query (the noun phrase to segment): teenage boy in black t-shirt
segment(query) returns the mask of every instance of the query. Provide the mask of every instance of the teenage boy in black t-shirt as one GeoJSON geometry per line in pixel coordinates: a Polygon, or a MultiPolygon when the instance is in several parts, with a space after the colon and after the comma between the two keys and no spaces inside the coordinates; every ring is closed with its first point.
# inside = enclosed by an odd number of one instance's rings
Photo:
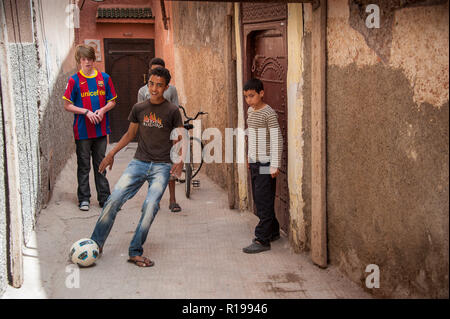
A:
{"type": "Polygon", "coordinates": [[[137,136],[138,140],[138,147],[134,157],[115,186],[113,191],[105,204],[91,237],[98,245],[101,251],[112,227],[117,213],[125,202],[137,193],[146,180],[149,184],[148,193],[143,205],[141,218],[129,247],[129,261],[141,267],[150,267],[155,264],[149,258],[142,256],[144,243],[151,225],[159,209],[159,202],[167,186],[171,174],[179,176],[183,165],[182,161],[176,164],[172,164],[170,153],[173,145],[171,138],[171,130],[179,128],[177,135],[180,139],[183,127],[180,113],[178,107],[164,99],[163,94],[168,87],[171,77],[169,71],[164,68],[158,68],[150,71],[148,87],[150,94],[150,99],[134,105],[128,119],[130,123],[128,130],[116,145],[106,156],[100,165],[99,171],[103,172],[108,166],[112,169],[115,154],[127,145],[137,136]]]}

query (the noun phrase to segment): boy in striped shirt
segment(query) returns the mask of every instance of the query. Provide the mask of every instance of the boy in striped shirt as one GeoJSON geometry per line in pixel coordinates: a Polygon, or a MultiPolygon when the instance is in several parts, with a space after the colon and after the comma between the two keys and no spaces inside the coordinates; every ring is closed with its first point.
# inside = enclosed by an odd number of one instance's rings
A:
{"type": "Polygon", "coordinates": [[[258,253],[263,251],[270,250],[270,242],[280,238],[279,223],[276,217],[274,208],[276,187],[276,177],[278,176],[281,163],[281,159],[283,143],[281,132],[276,112],[270,106],[263,102],[264,90],[263,83],[258,79],[251,79],[245,85],[243,89],[246,103],[249,105],[247,122],[248,130],[248,167],[250,171],[253,198],[256,208],[259,222],[255,229],[255,237],[251,245],[243,248],[243,252],[248,253],[258,253]]]}
{"type": "Polygon", "coordinates": [[[77,162],[77,174],[78,184],[77,195],[79,203],[79,209],[85,211],[89,210],[90,200],[89,174],[90,170],[90,163],[91,155],[93,160],[95,182],[99,204],[102,208],[110,193],[110,187],[105,175],[98,172],[99,166],[105,155],[107,144],[107,136],[110,132],[109,116],[108,113],[116,104],[115,100],[117,96],[110,76],[103,72],[98,72],[94,67],[94,61],[96,60],[95,51],[92,47],[84,45],[77,45],[75,52],[75,59],[77,63],[81,67],[80,71],[69,78],[65,93],[63,97],[65,102],[64,106],[65,110],[74,114],[73,129],[76,146],[77,162]]]}

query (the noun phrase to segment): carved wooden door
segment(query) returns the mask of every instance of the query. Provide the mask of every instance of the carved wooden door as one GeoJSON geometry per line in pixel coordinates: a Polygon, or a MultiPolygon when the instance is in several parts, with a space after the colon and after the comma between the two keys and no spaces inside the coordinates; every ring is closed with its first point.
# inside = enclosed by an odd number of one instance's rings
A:
{"type": "Polygon", "coordinates": [[[242,3],[242,13],[244,48],[244,82],[251,78],[258,78],[264,83],[264,101],[272,107],[277,113],[280,126],[283,137],[283,152],[280,173],[277,179],[277,187],[275,205],[276,214],[282,229],[288,234],[290,220],[289,213],[289,193],[287,175],[287,64],[287,50],[286,31],[287,7],[286,3],[242,3]]]}
{"type": "Polygon", "coordinates": [[[118,96],[116,105],[114,109],[110,111],[110,122],[111,128],[110,143],[117,142],[127,130],[129,126],[128,117],[132,107],[137,101],[137,95],[139,88],[146,84],[148,74],[149,62],[154,56],[154,39],[105,39],[105,61],[106,71],[111,77],[118,96]]]}

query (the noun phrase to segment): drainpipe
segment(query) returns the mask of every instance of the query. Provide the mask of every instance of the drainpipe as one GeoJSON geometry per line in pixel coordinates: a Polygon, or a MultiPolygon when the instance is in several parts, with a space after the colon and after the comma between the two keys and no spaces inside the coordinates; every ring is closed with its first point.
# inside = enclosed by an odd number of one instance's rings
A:
{"type": "Polygon", "coordinates": [[[326,204],[326,54],[327,0],[315,0],[313,3],[313,10],[312,19],[313,23],[312,36],[312,85],[311,118],[311,133],[312,151],[311,155],[312,169],[312,183],[311,187],[312,197],[311,242],[311,257],[313,262],[320,267],[325,268],[327,265],[327,227],[326,204]]]}

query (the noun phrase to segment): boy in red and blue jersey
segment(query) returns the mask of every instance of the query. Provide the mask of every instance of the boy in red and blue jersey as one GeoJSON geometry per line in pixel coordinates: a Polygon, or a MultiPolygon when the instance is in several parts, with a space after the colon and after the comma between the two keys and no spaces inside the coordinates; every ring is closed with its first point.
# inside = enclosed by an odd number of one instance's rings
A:
{"type": "MultiPolygon", "coordinates": [[[[85,75],[81,69],[78,73],[69,78],[67,89],[63,98],[72,104],[78,107],[83,108],[85,113],[89,110],[94,113],[116,98],[116,96],[111,78],[108,74],[95,70],[94,75],[90,76],[85,75]]],[[[109,116],[106,112],[104,119],[97,123],[93,123],[86,118],[84,114],[75,114],[73,127],[75,140],[101,137],[110,134],[109,116]]]]}
{"type": "Polygon", "coordinates": [[[76,47],[75,58],[77,62],[81,67],[80,71],[69,78],[65,93],[63,97],[65,101],[64,107],[66,111],[74,113],[73,131],[76,145],[77,161],[77,167],[78,188],[77,193],[80,210],[89,210],[90,200],[89,176],[91,153],[93,162],[95,183],[97,192],[97,198],[101,207],[107,199],[110,194],[109,184],[104,174],[99,174],[98,169],[99,165],[105,156],[107,141],[107,136],[110,132],[109,111],[116,105],[115,100],[117,96],[110,76],[103,72],[99,72],[94,68],[95,52],[92,47],[84,45],[80,45],[76,47]]]}

